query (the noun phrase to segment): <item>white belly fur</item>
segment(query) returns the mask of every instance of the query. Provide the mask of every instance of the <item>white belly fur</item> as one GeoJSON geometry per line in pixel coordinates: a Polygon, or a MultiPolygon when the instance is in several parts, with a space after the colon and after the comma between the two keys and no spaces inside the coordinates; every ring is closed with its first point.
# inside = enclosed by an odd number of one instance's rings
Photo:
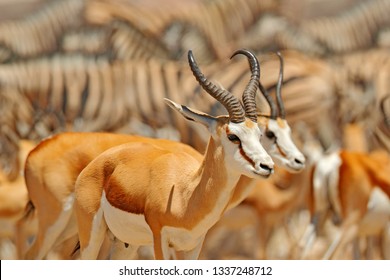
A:
{"type": "Polygon", "coordinates": [[[104,217],[108,227],[114,236],[123,242],[136,246],[151,245],[153,244],[153,237],[152,232],[145,220],[144,215],[140,214],[132,214],[114,207],[107,201],[104,191],[103,193],[101,203],[104,215],[104,217]]]}
{"type": "MultiPolygon", "coordinates": [[[[113,206],[108,202],[104,193],[102,194],[102,207],[107,225],[114,236],[123,242],[126,243],[137,246],[148,246],[153,245],[153,235],[151,230],[145,219],[144,215],[140,214],[133,214],[119,209],[113,206]]],[[[162,228],[162,239],[167,241],[169,243],[174,243],[175,248],[180,247],[182,251],[184,248],[193,239],[190,231],[184,229],[169,227],[167,226],[162,228]]]]}
{"type": "MultiPolygon", "coordinates": [[[[144,215],[140,214],[133,214],[119,209],[111,205],[107,200],[104,191],[101,199],[101,203],[105,219],[108,227],[114,236],[123,242],[137,246],[153,245],[153,235],[151,230],[145,219],[144,215]]],[[[161,233],[162,241],[166,242],[177,250],[181,250],[185,251],[193,249],[202,241],[207,232],[203,229],[208,229],[218,220],[221,210],[230,195],[226,194],[219,198],[215,208],[194,228],[190,230],[183,228],[179,228],[167,226],[163,226],[161,233]]]]}

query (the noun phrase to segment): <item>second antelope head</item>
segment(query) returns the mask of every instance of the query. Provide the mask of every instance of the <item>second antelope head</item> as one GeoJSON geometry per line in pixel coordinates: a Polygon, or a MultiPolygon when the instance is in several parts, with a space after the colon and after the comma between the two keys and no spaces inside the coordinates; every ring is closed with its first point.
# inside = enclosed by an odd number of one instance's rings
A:
{"type": "Polygon", "coordinates": [[[204,90],[223,105],[228,112],[228,116],[219,116],[215,117],[175,103],[167,99],[166,102],[173,108],[180,112],[186,119],[198,122],[206,126],[211,135],[209,143],[215,143],[216,149],[224,158],[225,164],[230,168],[229,172],[236,172],[252,178],[266,177],[272,174],[274,164],[271,158],[260,143],[262,133],[257,124],[257,118],[255,98],[255,94],[259,85],[260,71],[259,64],[255,56],[246,50],[239,50],[232,55],[243,54],[248,58],[252,72],[250,80],[242,96],[243,105],[242,106],[238,98],[228,91],[217,86],[207,79],[200,70],[191,51],[188,52],[188,58],[190,67],[195,77],[204,90]]]}
{"type": "Polygon", "coordinates": [[[276,164],[286,169],[291,172],[300,172],[305,166],[305,157],[296,146],[292,140],[291,129],[286,120],[284,106],[281,95],[281,88],[283,80],[283,59],[280,53],[276,52],[280,61],[280,69],[278,81],[276,87],[276,105],[267,91],[259,81],[259,87],[270,107],[270,114],[269,118],[264,118],[259,120],[260,127],[265,135],[264,139],[262,141],[263,145],[272,157],[276,164]]]}

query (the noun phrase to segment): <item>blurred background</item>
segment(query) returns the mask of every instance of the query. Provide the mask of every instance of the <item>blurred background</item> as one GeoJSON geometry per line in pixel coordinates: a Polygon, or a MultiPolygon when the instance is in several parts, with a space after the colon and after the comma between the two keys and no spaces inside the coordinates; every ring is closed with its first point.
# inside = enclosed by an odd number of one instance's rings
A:
{"type": "MultiPolygon", "coordinates": [[[[42,139],[63,131],[104,131],[139,134],[182,141],[203,152],[208,135],[200,128],[184,121],[164,105],[163,96],[213,115],[225,113],[224,108],[203,92],[187,67],[186,52],[191,49],[205,75],[234,94],[240,95],[250,76],[247,60],[240,58],[229,59],[235,50],[245,47],[257,53],[261,69],[261,83],[274,96],[280,66],[276,51],[280,51],[284,59],[284,78],[282,94],[287,120],[291,126],[293,139],[306,156],[307,166],[302,173],[276,172],[272,179],[260,186],[242,204],[228,212],[208,235],[201,254],[201,259],[321,259],[339,239],[346,240],[334,258],[345,259],[390,259],[390,211],[389,188],[375,184],[367,191],[346,197],[345,190],[340,189],[336,198],[342,210],[335,211],[334,201],[324,198],[325,209],[313,205],[312,169],[322,157],[341,149],[370,156],[379,151],[387,159],[379,163],[384,172],[390,171],[387,157],[390,147],[390,100],[390,0],[84,0],[0,0],[0,259],[17,258],[15,250],[15,223],[21,217],[28,198],[23,179],[23,164],[28,151],[42,139]],[[358,217],[351,226],[346,224],[349,209],[356,209],[358,217]],[[312,225],[315,233],[309,234],[312,225]]],[[[259,90],[257,95],[259,112],[269,114],[269,105],[259,90]]],[[[140,258],[148,258],[149,254],[140,252],[140,258]]],[[[54,253],[52,258],[68,258],[54,253]]]]}

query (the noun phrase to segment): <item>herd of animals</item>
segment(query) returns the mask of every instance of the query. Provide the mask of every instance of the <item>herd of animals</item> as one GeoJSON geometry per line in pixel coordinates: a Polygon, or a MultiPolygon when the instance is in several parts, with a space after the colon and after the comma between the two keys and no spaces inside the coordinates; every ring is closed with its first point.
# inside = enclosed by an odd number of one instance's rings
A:
{"type": "Polygon", "coordinates": [[[310,1],[280,0],[169,0],[162,6],[151,0],[36,0],[36,5],[23,16],[0,21],[0,259],[390,259],[390,83],[389,0],[354,0],[334,1],[334,10],[298,15],[299,11],[310,11],[310,1]],[[297,4],[306,5],[306,9],[297,9],[297,4]]]}

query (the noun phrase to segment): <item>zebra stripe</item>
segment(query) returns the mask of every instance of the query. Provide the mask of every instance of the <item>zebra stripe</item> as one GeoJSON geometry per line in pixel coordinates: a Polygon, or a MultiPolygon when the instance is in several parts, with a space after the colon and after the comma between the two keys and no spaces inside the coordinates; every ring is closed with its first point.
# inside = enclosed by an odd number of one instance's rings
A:
{"type": "MultiPolygon", "coordinates": [[[[180,62],[155,60],[141,61],[112,61],[103,57],[97,58],[78,55],[57,55],[49,57],[0,66],[0,84],[5,87],[14,88],[21,92],[21,96],[28,99],[35,109],[49,108],[48,112],[58,112],[57,118],[63,117],[66,124],[58,129],[66,129],[88,131],[113,131],[123,128],[132,119],[137,119],[156,129],[166,125],[171,125],[178,128],[185,142],[191,143],[191,136],[187,131],[188,125],[162,102],[164,97],[214,115],[226,114],[225,109],[218,105],[213,98],[203,93],[186,64],[180,62]]],[[[313,61],[296,55],[286,54],[285,80],[283,94],[288,119],[293,122],[304,121],[316,126],[317,115],[325,112],[334,102],[334,89],[329,82],[330,76],[327,66],[319,61],[313,61]]],[[[234,59],[214,63],[203,68],[207,77],[238,96],[244,89],[250,76],[250,70],[245,60],[234,59]]],[[[273,92],[278,76],[278,60],[270,59],[261,64],[261,82],[273,92]]],[[[258,93],[259,102],[262,112],[267,112],[270,108],[258,93]]]]}

